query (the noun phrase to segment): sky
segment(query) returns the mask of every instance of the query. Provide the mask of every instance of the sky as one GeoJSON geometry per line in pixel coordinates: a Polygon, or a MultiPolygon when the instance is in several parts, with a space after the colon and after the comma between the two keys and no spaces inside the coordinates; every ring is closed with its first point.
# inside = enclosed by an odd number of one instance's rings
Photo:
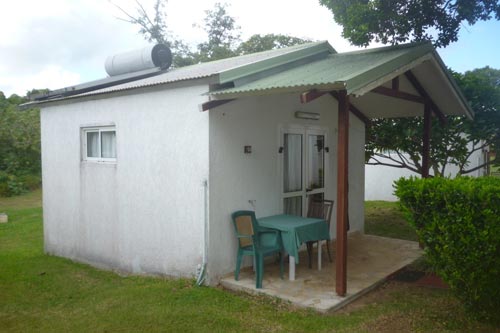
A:
{"type": "MultiPolygon", "coordinates": [[[[133,13],[136,7],[134,0],[20,0],[0,0],[0,89],[7,97],[14,93],[21,95],[34,88],[57,89],[106,77],[104,62],[107,56],[149,45],[138,32],[138,28],[119,19],[124,17],[115,4],[133,13]]],[[[241,28],[242,41],[254,34],[278,33],[317,40],[327,40],[339,53],[358,49],[341,37],[342,28],[334,23],[332,14],[328,9],[319,5],[319,0],[225,0],[229,5],[227,10],[241,28]]],[[[487,66],[500,69],[500,43],[496,42],[500,33],[500,21],[489,21],[470,26],[463,26],[459,35],[459,41],[443,49],[437,49],[446,65],[459,72],[487,66]]],[[[206,10],[213,8],[216,0],[169,0],[167,7],[167,26],[174,35],[194,46],[204,40],[205,32],[194,24],[202,25],[206,10]]],[[[146,9],[152,9],[153,0],[141,0],[146,9]]]]}

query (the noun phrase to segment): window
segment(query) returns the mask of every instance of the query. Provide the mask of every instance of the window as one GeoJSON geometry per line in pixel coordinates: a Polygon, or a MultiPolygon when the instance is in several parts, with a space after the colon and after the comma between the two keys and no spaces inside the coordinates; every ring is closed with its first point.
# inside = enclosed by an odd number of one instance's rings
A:
{"type": "Polygon", "coordinates": [[[83,147],[82,151],[83,155],[83,160],[102,162],[111,162],[116,161],[116,131],[115,127],[95,127],[91,128],[83,128],[83,147]]]}

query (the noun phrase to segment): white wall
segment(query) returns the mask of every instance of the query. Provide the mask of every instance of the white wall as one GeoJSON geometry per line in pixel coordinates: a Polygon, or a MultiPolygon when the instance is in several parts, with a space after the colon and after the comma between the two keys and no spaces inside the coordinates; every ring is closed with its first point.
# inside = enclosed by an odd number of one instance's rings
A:
{"type": "Polygon", "coordinates": [[[203,244],[204,198],[203,180],[208,179],[208,114],[199,112],[198,105],[207,99],[201,94],[207,91],[207,85],[189,87],[180,85],[167,91],[156,88],[99,99],[88,100],[64,105],[56,105],[43,108],[41,114],[45,249],[48,253],[66,257],[98,266],[137,273],[164,274],[179,276],[192,276],[202,259],[203,244]],[[81,127],[89,125],[106,125],[112,123],[116,125],[117,145],[117,164],[99,164],[82,161],[80,150],[81,144],[81,127]]]}
{"type": "MultiPolygon", "coordinates": [[[[373,200],[396,201],[399,199],[393,194],[394,189],[392,183],[402,177],[407,178],[411,176],[415,176],[420,177],[420,175],[407,169],[403,169],[379,165],[366,165],[365,184],[365,200],[373,200]]],[[[469,159],[469,169],[477,166],[483,163],[484,159],[483,153],[478,151],[473,153],[469,159]]],[[[455,177],[459,170],[457,166],[453,165],[447,165],[445,172],[446,177],[455,177]]],[[[469,176],[476,177],[482,176],[486,173],[483,169],[479,169],[467,175],[469,176]]],[[[432,168],[429,173],[433,174],[432,168]]]]}
{"type": "MultiPolygon", "coordinates": [[[[330,149],[328,159],[330,168],[326,176],[327,191],[325,197],[336,201],[337,111],[337,102],[330,96],[324,96],[308,104],[301,104],[298,95],[280,95],[242,98],[209,111],[210,117],[210,202],[209,271],[211,282],[216,282],[219,276],[234,270],[236,253],[236,242],[230,216],[232,212],[243,209],[255,210],[248,200],[255,200],[255,209],[257,217],[279,214],[281,200],[280,193],[279,160],[279,125],[292,124],[312,125],[329,128],[327,145],[330,149]],[[297,110],[320,113],[321,121],[295,119],[294,114],[297,110]],[[252,154],[244,154],[244,145],[252,145],[252,154]]],[[[350,148],[349,164],[350,204],[349,210],[351,230],[362,230],[364,223],[364,124],[355,117],[351,115],[350,148]]],[[[331,233],[335,236],[335,212],[332,218],[331,233]]]]}

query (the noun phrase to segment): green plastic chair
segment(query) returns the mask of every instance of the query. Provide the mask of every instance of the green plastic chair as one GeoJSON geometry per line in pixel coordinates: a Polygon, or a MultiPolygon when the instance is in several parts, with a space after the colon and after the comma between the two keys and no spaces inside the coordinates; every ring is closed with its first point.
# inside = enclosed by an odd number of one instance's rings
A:
{"type": "Polygon", "coordinates": [[[238,242],[237,262],[235,272],[235,280],[239,280],[239,275],[242,258],[246,255],[250,256],[254,256],[256,264],[256,289],[262,288],[262,283],[264,267],[264,257],[277,253],[280,254],[280,276],[283,280],[283,271],[284,263],[283,248],[279,231],[267,228],[259,227],[254,211],[237,211],[232,214],[232,218],[238,242]]]}

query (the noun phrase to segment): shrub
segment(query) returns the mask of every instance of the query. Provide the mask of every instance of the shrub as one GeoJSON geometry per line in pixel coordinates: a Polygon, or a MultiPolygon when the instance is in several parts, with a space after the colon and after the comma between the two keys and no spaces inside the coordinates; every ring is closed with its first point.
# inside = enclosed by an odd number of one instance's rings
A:
{"type": "Polygon", "coordinates": [[[38,175],[31,174],[27,174],[19,177],[20,182],[21,182],[26,189],[31,191],[39,188],[41,184],[41,177],[38,175]]]}
{"type": "Polygon", "coordinates": [[[0,196],[10,196],[19,195],[38,188],[41,183],[41,179],[39,175],[27,174],[19,176],[13,175],[0,170],[0,196]]]}
{"type": "Polygon", "coordinates": [[[424,245],[427,259],[434,269],[448,284],[454,293],[471,313],[487,319],[497,319],[500,303],[500,179],[491,177],[475,178],[462,177],[454,179],[436,178],[426,179],[400,179],[395,184],[395,193],[398,197],[410,223],[415,227],[417,234],[424,245]]]}

